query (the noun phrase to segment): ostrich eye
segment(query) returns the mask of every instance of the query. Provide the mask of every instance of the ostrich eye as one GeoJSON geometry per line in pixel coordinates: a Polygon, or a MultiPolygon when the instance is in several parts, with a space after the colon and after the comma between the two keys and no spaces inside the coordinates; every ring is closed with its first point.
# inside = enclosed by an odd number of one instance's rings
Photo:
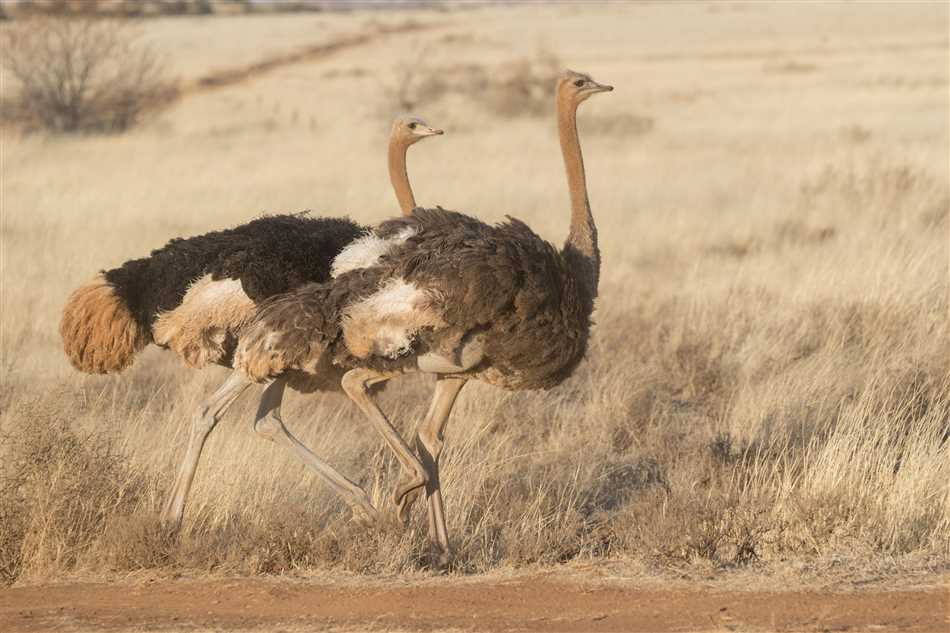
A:
{"type": "Polygon", "coordinates": [[[412,129],[416,129],[418,123],[412,122],[409,124],[409,128],[412,129]]]}
{"type": "Polygon", "coordinates": [[[579,79],[575,81],[574,84],[577,87],[581,87],[584,85],[585,81],[586,80],[580,79],[579,79]]]}

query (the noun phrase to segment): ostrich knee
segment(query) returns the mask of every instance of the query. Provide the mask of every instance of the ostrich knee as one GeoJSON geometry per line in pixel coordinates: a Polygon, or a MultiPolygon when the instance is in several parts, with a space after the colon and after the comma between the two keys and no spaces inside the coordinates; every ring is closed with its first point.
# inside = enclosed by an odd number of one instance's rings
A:
{"type": "Polygon", "coordinates": [[[350,398],[359,402],[368,394],[369,388],[369,382],[368,377],[361,372],[357,371],[347,371],[341,379],[341,387],[350,398]]]}
{"type": "Polygon", "coordinates": [[[285,431],[282,422],[273,411],[265,416],[255,421],[254,429],[258,436],[265,440],[276,441],[277,437],[285,431]]]}
{"type": "Polygon", "coordinates": [[[200,409],[196,411],[192,420],[192,431],[193,435],[201,437],[207,436],[214,428],[219,420],[219,416],[216,416],[209,405],[202,405],[200,409]]]}
{"type": "Polygon", "coordinates": [[[445,444],[444,440],[440,437],[438,432],[428,428],[418,430],[417,445],[421,444],[420,449],[424,448],[431,458],[433,463],[438,464],[441,453],[445,444]]]}

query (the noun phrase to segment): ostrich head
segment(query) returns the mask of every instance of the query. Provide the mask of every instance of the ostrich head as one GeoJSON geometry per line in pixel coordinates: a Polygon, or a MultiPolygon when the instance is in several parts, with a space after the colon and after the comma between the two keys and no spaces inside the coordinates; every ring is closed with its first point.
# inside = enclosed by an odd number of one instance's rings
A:
{"type": "Polygon", "coordinates": [[[444,134],[443,130],[430,127],[425,121],[420,118],[413,116],[400,116],[393,122],[392,135],[394,140],[398,140],[401,144],[408,146],[413,144],[426,137],[444,134]]]}
{"type": "Polygon", "coordinates": [[[556,88],[557,96],[558,100],[565,100],[575,107],[595,93],[613,91],[613,86],[601,84],[593,80],[589,75],[570,70],[566,70],[559,76],[556,88]]]}

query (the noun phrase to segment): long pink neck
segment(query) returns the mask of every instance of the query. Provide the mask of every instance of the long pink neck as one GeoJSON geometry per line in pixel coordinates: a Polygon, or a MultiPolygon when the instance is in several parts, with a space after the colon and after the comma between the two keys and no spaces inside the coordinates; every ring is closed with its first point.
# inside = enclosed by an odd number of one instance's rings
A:
{"type": "Polygon", "coordinates": [[[571,204],[570,230],[563,253],[572,260],[573,267],[579,279],[586,287],[592,298],[596,297],[599,283],[600,255],[598,247],[597,231],[591,211],[587,191],[584,164],[576,124],[576,105],[567,98],[560,98],[557,102],[557,117],[559,138],[566,172],[571,204]]]}
{"type": "Polygon", "coordinates": [[[402,141],[394,134],[390,140],[388,151],[388,165],[390,180],[403,216],[411,215],[416,202],[408,178],[406,163],[408,144],[402,141]]]}

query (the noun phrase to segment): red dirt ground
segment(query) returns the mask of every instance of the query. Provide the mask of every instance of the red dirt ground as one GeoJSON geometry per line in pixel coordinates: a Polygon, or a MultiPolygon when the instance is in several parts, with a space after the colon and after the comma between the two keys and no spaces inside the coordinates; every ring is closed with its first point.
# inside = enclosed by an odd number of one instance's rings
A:
{"type": "Polygon", "coordinates": [[[950,631],[950,592],[946,588],[842,593],[737,591],[637,588],[598,585],[541,577],[525,577],[509,580],[439,580],[410,584],[329,584],[313,582],[249,579],[199,580],[163,580],[132,585],[80,584],[13,588],[0,591],[0,632],[105,631],[307,631],[318,630],[429,631],[446,630],[485,631],[773,631],[950,631]]]}

